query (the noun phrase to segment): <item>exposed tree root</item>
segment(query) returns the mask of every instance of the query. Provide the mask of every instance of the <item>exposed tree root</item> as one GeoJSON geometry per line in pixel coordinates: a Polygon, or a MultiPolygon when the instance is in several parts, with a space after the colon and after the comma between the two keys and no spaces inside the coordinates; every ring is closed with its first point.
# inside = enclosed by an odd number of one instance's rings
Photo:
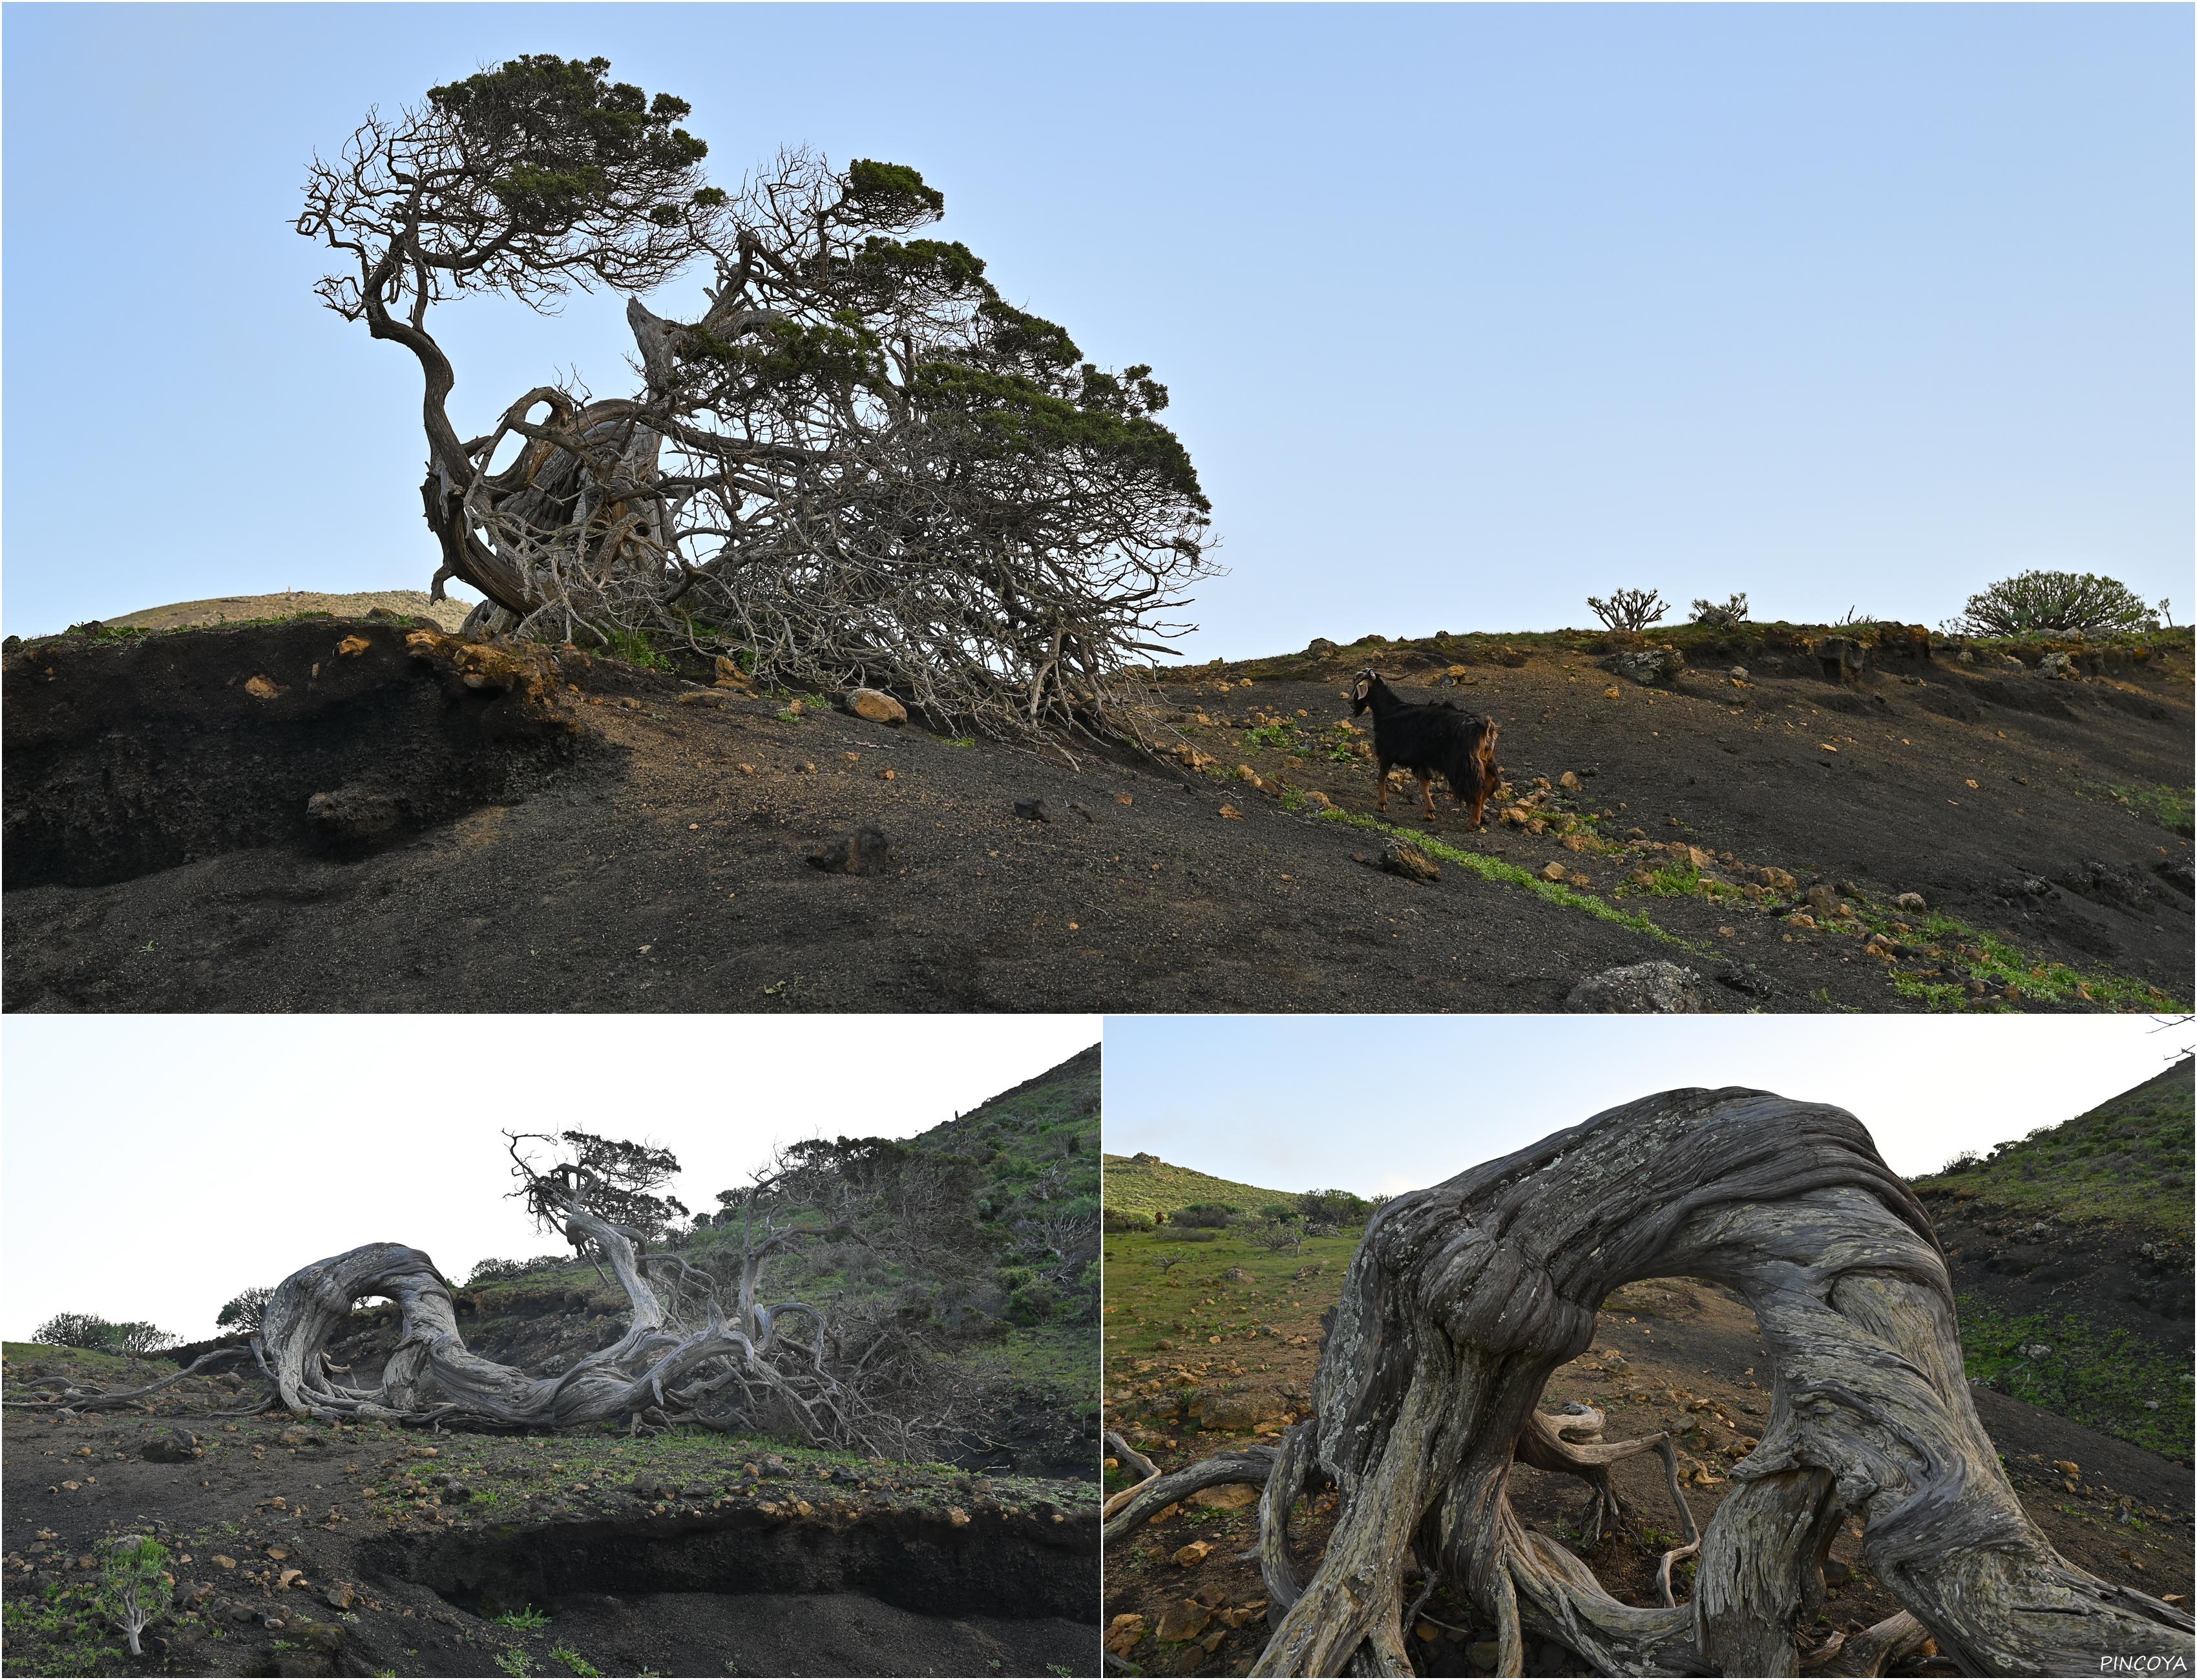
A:
{"type": "Polygon", "coordinates": [[[1354,1260],[1314,1382],[1314,1416],[1290,1428],[1275,1454],[1230,1455],[1146,1481],[1106,1526],[1110,1543],[1174,1498],[1218,1481],[1263,1480],[1260,1551],[1273,1630],[1255,1675],[1412,1674],[1405,1630],[1438,1584],[1458,1590],[1496,1625],[1499,1674],[1521,1674],[1527,1638],[1556,1642],[1598,1674],[1794,1676],[1802,1669],[1800,1631],[1821,1601],[1823,1558],[1849,1515],[1861,1520],[1867,1564],[1904,1606],[1902,1614],[1808,1656],[1812,1671],[1874,1675],[1931,1642],[1963,1672],[1998,1675],[2099,1672],[2101,1658],[2190,1658],[2192,1618],[2144,1593],[2098,1579],[2061,1557],[2022,1511],[1974,1412],[1962,1371],[1948,1272],[1925,1214],[1850,1114],[1760,1092],[1673,1091],[1619,1108],[1429,1189],[1395,1197],[1374,1216],[1354,1260]],[[1674,1275],[1726,1283],[1753,1306],[1773,1370],[1770,1420],[1705,1532],[1694,1526],[1667,1435],[1603,1444],[1601,1414],[1542,1415],[1536,1406],[1551,1372],[1590,1347],[1601,1301],[1626,1282],[1674,1275]],[[1622,1604],[1566,1546],[1523,1526],[1507,1496],[1515,1462],[1578,1477],[1590,1486],[1597,1534],[1618,1515],[1609,1465],[1649,1451],[1660,1455],[1686,1539],[1660,1561],[1657,1607],[1622,1604]],[[1301,1582],[1289,1545],[1290,1508],[1316,1475],[1337,1486],[1337,1518],[1311,1579],[1301,1582]],[[1672,1567],[1696,1557],[1691,1602],[1677,1602],[1672,1567]],[[1426,1571],[1412,1603],[1405,1583],[1416,1561],[1426,1571]]]}

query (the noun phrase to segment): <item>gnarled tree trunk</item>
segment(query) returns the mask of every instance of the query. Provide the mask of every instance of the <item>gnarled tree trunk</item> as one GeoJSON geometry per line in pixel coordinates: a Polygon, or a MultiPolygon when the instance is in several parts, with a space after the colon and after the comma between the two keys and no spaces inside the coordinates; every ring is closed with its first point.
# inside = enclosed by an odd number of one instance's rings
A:
{"type": "MultiPolygon", "coordinates": [[[[1618,1109],[1380,1208],[1354,1257],[1314,1382],[1315,1416],[1289,1431],[1270,1471],[1245,1467],[1224,1479],[1261,1481],[1261,1555],[1274,1630],[1254,1674],[1407,1673],[1406,1568],[1415,1555],[1428,1573],[1418,1602],[1442,1582],[1461,1589],[1498,1624],[1501,1673],[1519,1674],[1527,1637],[1559,1642],[1597,1673],[1788,1675],[1800,1671],[1801,1625],[1820,1600],[1822,1557],[1849,1515],[1862,1521],[1865,1561],[1905,1609],[1865,1636],[1809,1654],[1826,1672],[1870,1673],[1927,1639],[1966,1673],[2096,1674],[2101,1657],[2190,1657],[2192,1619],[2180,1608],[2093,1576],[2061,1557],[2021,1509],[1974,1411],[1964,1377],[1948,1272],[1925,1213],[1850,1114],[1754,1091],[1668,1092],[1618,1109]],[[1511,1466],[1520,1461],[1579,1475],[1596,1488],[1597,1521],[1614,1506],[1606,1465],[1632,1452],[1671,1450],[1664,1438],[1601,1445],[1598,1414],[1545,1416],[1536,1407],[1551,1373],[1588,1348],[1603,1298],[1626,1282],[1666,1275],[1704,1278],[1731,1286],[1754,1307],[1774,1374],[1770,1422],[1698,1544],[1673,1472],[1669,1480],[1689,1540],[1664,1559],[1660,1607],[1620,1603],[1571,1550],[1522,1524],[1507,1497],[1511,1466]],[[1301,1584],[1289,1550],[1290,1507],[1315,1474],[1336,1484],[1338,1517],[1316,1570],[1301,1584]],[[1691,1602],[1674,1601],[1671,1562],[1698,1552],[1691,1602]]],[[[1116,1538],[1162,1502],[1145,1495],[1109,1526],[1116,1538]]]]}

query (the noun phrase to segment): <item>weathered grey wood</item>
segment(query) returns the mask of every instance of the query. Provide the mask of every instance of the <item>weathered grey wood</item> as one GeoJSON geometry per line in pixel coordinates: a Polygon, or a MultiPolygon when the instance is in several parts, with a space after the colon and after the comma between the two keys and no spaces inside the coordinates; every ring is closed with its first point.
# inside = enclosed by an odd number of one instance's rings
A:
{"type": "Polygon", "coordinates": [[[1923,1210],[1851,1114],[1758,1091],[1672,1091],[1608,1111],[1508,1156],[1388,1202],[1368,1224],[1322,1353],[1304,1447],[1339,1489],[1338,1517],[1316,1571],[1300,1591],[1286,1543],[1287,1511],[1301,1475],[1287,1438],[1272,1496],[1261,1502],[1261,1552],[1271,1602],[1285,1605],[1254,1674],[1409,1673],[1402,1580],[1413,1556],[1495,1619],[1502,1674],[1521,1673],[1527,1639],[1556,1640],[1600,1673],[1791,1675],[1801,1668],[1800,1629],[1820,1600],[1822,1561],[1840,1524],[1859,1518],[1868,1566],[1904,1605],[1904,1615],[1814,1657],[1828,1671],[1871,1673],[1928,1640],[1964,1671],[1985,1675],[2097,1673],[2101,1657],[2191,1657],[2191,1617],[2145,1594],[2099,1579],[2061,1558],[2022,1511],[1974,1412],[1964,1377],[1947,1270],[1923,1210]],[[1696,1538],[1667,1440],[1601,1444],[1598,1416],[1543,1416],[1536,1407],[1550,1374],[1590,1347],[1600,1302],[1622,1283],[1658,1275],[1701,1277],[1733,1287],[1754,1310],[1774,1376],[1769,1422],[1700,1543],[1693,1601],[1643,1608],[1615,1601],[1568,1549],[1523,1526],[1507,1499],[1510,1466],[1520,1460],[1580,1476],[1597,1492],[1596,1520],[1610,1514],[1607,1463],[1632,1452],[1659,1450],[1690,1542],[1696,1538]]]}

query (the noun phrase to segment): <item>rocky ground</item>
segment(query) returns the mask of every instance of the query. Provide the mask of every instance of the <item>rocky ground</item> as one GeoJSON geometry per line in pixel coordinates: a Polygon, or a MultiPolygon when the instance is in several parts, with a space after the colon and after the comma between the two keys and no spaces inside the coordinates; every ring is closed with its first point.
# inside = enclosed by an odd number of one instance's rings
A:
{"type": "MultiPolygon", "coordinates": [[[[1323,1313],[1336,1299],[1354,1236],[1307,1243],[1304,1255],[1268,1255],[1235,1237],[1186,1248],[1150,1231],[1110,1234],[1106,1368],[1109,1425],[1168,1470],[1273,1434],[1307,1413],[1323,1313]],[[1161,1271],[1159,1262],[1180,1253],[1193,1257],[1161,1271]]],[[[1768,1409],[1762,1350],[1750,1310],[1722,1289],[1686,1280],[1629,1285],[1602,1312],[1593,1349],[1551,1378],[1542,1409],[1578,1402],[1606,1409],[1611,1441],[1667,1429],[1678,1433],[1686,1497],[1696,1524],[1705,1524],[1729,1488],[1728,1470],[1752,1449],[1768,1409]]],[[[1984,1387],[1976,1404],[2024,1506],[2063,1554],[2096,1573],[2186,1605],[2192,1589],[2193,1506],[2188,1468],[1984,1387]]],[[[1252,1489],[1221,1486],[1171,1509],[1106,1555],[1108,1646],[1120,1661],[1151,1674],[1243,1674],[1264,1645],[1265,1593],[1254,1558],[1257,1510],[1252,1489]]],[[[1580,1550],[1607,1588],[1627,1603],[1654,1602],[1655,1563],[1679,1531],[1657,1458],[1624,1461],[1614,1472],[1626,1513],[1615,1532],[1589,1546],[1580,1531],[1586,1498],[1581,1485],[1520,1466],[1511,1495],[1526,1521],[1580,1550]]],[[[1414,1631],[1422,1673],[1461,1675],[1493,1671],[1493,1625],[1463,1606],[1436,1602],[1414,1631]]],[[[1817,1636],[1866,1626],[1898,1608],[1861,1560],[1858,1530],[1851,1526],[1834,1544],[1817,1636]]],[[[1315,1556],[1332,1515],[1330,1494],[1296,1527],[1301,1558],[1315,1556]]],[[[1528,1674],[1578,1673],[1569,1654],[1545,1645],[1529,1653],[1528,1674]]]]}
{"type": "MultiPolygon", "coordinates": [[[[1096,1673],[1097,1522],[1093,1486],[851,1458],[718,1435],[500,1437],[298,1422],[284,1416],[220,1418],[241,1392],[232,1381],[196,1379],[154,1399],[157,1414],[77,1415],[9,1405],[4,1422],[4,1652],[9,1671],[29,1674],[972,1675],[1096,1673]],[[152,1533],[166,1546],[174,1578],[172,1606],[133,1660],[92,1606],[102,1550],[122,1533],[152,1533]]],[[[7,1376],[12,1394],[113,1382],[117,1360],[10,1345],[7,1376]]]]}
{"type": "MultiPolygon", "coordinates": [[[[2187,780],[2192,737],[2187,637],[2039,671],[1886,647],[1835,683],[1803,637],[1734,646],[1743,679],[1696,646],[1688,671],[1644,684],[1604,669],[1606,639],[1567,637],[1354,646],[1199,673],[1162,687],[1151,720],[1176,760],[1053,756],[849,716],[822,697],[760,696],[587,655],[468,650],[393,616],[33,641],[6,657],[7,1008],[20,1010],[1549,1010],[1607,970],[1669,961],[1664,999],[1698,1009],[2163,1008],[2187,994],[2191,915],[2187,780]],[[1435,879],[1396,874],[1344,688],[1360,662],[1497,715],[1508,785],[1482,835],[1446,814],[1423,839],[1435,879]]],[[[1398,793],[1384,821],[1423,828],[1398,793]]]]}

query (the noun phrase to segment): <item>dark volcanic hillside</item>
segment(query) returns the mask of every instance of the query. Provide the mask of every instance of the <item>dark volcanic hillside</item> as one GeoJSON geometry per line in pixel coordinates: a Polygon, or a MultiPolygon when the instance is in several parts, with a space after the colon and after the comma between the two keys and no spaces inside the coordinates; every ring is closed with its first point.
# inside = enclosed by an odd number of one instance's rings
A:
{"type": "Polygon", "coordinates": [[[2192,1440],[2192,1257],[2193,1064],[2188,1058],[2090,1112],[1918,1182],[1951,1265],[1970,1377],[2101,1432],[2188,1463],[2192,1440]]]}
{"type": "Polygon", "coordinates": [[[582,653],[469,646],[397,620],[287,623],[32,642],[5,658],[6,1006],[18,1010],[1546,1010],[1599,970],[1667,957],[1698,972],[1705,1009],[2161,1007],[2188,992],[2191,714],[2187,634],[2073,655],[2062,679],[2032,669],[2043,651],[1952,650],[1886,633],[1839,681],[1824,676],[1824,634],[1774,626],[1719,648],[1685,633],[1688,673],[1650,687],[1603,669],[1612,639],[1574,634],[1359,646],[1196,673],[1162,688],[1155,725],[1179,733],[1182,763],[1065,762],[718,688],[582,653]],[[1409,685],[1435,682],[1499,717],[1509,791],[1485,835],[1443,819],[1431,885],[1382,872],[1362,736],[1348,727],[1342,688],[1364,662],[1409,685]],[[829,872],[810,859],[865,825],[889,843],[877,873],[829,872]]]}

